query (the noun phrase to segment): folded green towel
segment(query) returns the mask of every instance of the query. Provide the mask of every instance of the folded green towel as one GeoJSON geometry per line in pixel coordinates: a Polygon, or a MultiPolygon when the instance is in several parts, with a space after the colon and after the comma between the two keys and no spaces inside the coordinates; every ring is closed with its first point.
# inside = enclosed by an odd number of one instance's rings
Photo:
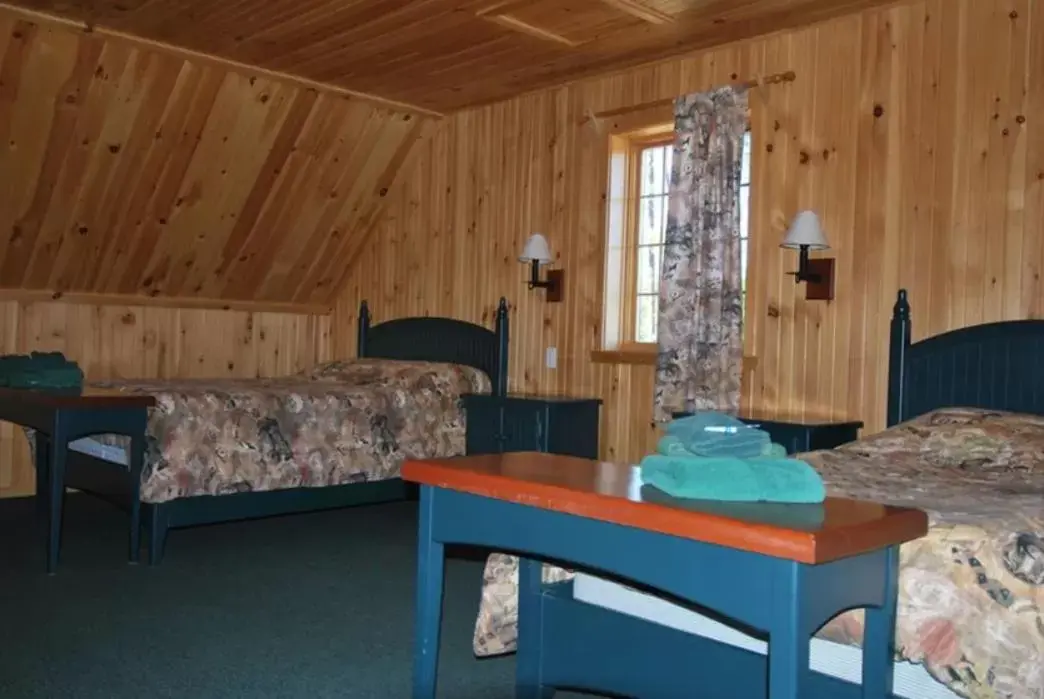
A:
{"type": "Polygon", "coordinates": [[[776,443],[769,443],[761,455],[762,458],[771,459],[787,459],[788,454],[785,447],[776,443]]]}
{"type": "Polygon", "coordinates": [[[67,359],[59,352],[42,353],[34,352],[29,355],[8,355],[0,356],[0,386],[12,388],[42,390],[78,390],[82,387],[84,375],[80,367],[74,362],[67,359]]]}
{"type": "Polygon", "coordinates": [[[771,439],[767,432],[749,425],[734,417],[717,411],[706,411],[674,419],[663,427],[668,436],[677,438],[687,451],[699,457],[730,457],[753,458],[763,454],[771,439]]]}
{"type": "Polygon", "coordinates": [[[771,458],[744,459],[724,457],[708,458],[654,454],[643,458],[640,465],[642,480],[669,495],[679,498],[736,502],[820,503],[825,499],[825,487],[819,474],[809,464],[793,459],[771,458]]]}
{"type": "Polygon", "coordinates": [[[672,456],[695,457],[693,453],[688,450],[679,438],[671,434],[667,434],[659,440],[657,447],[657,451],[660,455],[667,456],[672,456]]]}
{"type": "MultiPolygon", "coordinates": [[[[657,451],[660,455],[667,456],[676,456],[696,458],[710,458],[708,457],[702,457],[690,451],[680,439],[674,435],[668,434],[660,439],[657,445],[657,451]]],[[[769,442],[763,445],[761,452],[758,456],[764,458],[782,459],[787,457],[786,449],[781,445],[769,442]]]]}
{"type": "Polygon", "coordinates": [[[822,527],[825,519],[825,509],[823,503],[803,503],[729,502],[675,498],[651,485],[643,485],[640,490],[643,501],[690,511],[702,512],[754,523],[778,526],[807,531],[815,531],[822,527]]]}

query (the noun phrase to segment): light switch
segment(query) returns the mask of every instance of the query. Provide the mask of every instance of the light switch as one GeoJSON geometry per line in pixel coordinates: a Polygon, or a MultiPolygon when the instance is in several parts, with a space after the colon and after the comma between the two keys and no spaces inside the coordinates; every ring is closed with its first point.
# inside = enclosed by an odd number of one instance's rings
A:
{"type": "Polygon", "coordinates": [[[557,347],[548,347],[546,350],[545,363],[547,368],[552,369],[557,368],[557,347]]]}

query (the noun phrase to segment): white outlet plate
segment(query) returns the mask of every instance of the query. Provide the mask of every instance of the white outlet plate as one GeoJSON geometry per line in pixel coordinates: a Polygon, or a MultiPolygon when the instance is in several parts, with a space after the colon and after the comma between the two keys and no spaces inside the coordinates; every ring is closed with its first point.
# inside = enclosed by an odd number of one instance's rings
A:
{"type": "Polygon", "coordinates": [[[547,347],[545,354],[545,363],[547,368],[552,369],[557,368],[557,347],[547,347]]]}

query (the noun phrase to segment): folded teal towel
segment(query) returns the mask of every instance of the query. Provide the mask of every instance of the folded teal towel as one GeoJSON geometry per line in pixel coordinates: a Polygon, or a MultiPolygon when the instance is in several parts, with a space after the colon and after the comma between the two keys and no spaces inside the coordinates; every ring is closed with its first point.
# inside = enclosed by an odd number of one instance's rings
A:
{"type": "MultiPolygon", "coordinates": [[[[668,434],[660,439],[657,445],[657,453],[664,456],[677,456],[699,458],[701,455],[691,452],[681,441],[678,437],[668,434]]],[[[783,446],[772,442],[768,442],[762,445],[761,450],[755,457],[768,458],[786,458],[786,451],[783,446]]]]}
{"type": "Polygon", "coordinates": [[[818,503],[825,499],[825,487],[819,474],[809,464],[793,459],[769,458],[752,458],[748,459],[724,457],[709,458],[653,454],[643,458],[640,464],[641,477],[644,483],[654,486],[669,495],[677,498],[739,502],[818,503]]]}
{"type": "Polygon", "coordinates": [[[79,390],[83,383],[83,372],[77,364],[67,359],[59,352],[42,353],[34,352],[29,355],[8,355],[0,356],[0,386],[12,388],[46,390],[79,390]]]}
{"type": "Polygon", "coordinates": [[[767,433],[726,414],[711,411],[698,413],[671,421],[664,427],[667,435],[675,438],[689,452],[697,456],[706,457],[728,456],[742,458],[750,458],[762,455],[771,441],[767,433]]]}
{"type": "Polygon", "coordinates": [[[644,484],[639,491],[643,501],[667,506],[683,510],[701,512],[756,523],[808,531],[813,531],[821,528],[825,520],[825,509],[823,503],[799,503],[729,502],[676,498],[669,495],[654,486],[644,484]]]}
{"type": "Polygon", "coordinates": [[[668,434],[660,439],[657,445],[657,451],[660,455],[669,456],[696,456],[688,450],[678,437],[668,434]]]}

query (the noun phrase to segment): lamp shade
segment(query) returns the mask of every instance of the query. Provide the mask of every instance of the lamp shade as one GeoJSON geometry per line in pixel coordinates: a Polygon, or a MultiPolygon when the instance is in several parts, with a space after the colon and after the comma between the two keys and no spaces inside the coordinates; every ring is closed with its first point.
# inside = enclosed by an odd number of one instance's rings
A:
{"type": "Polygon", "coordinates": [[[526,242],[519,260],[522,262],[537,262],[541,264],[546,264],[552,261],[549,245],[545,237],[539,233],[533,233],[526,242]]]}
{"type": "Polygon", "coordinates": [[[806,245],[811,250],[822,250],[829,249],[829,245],[820,224],[818,216],[813,211],[804,211],[799,213],[792,223],[781,245],[784,248],[799,248],[806,245]]]}

